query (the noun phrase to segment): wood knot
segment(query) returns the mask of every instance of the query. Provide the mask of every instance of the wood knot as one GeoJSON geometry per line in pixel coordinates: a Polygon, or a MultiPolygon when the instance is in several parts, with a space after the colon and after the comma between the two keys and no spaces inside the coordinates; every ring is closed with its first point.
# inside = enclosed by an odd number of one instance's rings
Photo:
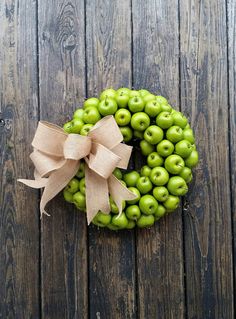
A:
{"type": "Polygon", "coordinates": [[[64,41],[63,45],[66,50],[71,51],[76,47],[76,36],[73,34],[71,34],[71,35],[67,37],[64,41]]]}
{"type": "Polygon", "coordinates": [[[5,120],[1,118],[0,119],[0,127],[4,127],[5,125],[5,120]]]}

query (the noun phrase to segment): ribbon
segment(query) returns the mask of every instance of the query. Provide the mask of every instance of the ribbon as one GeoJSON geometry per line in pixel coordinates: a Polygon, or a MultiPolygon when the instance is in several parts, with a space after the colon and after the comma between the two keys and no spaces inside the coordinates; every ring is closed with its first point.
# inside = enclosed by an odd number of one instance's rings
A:
{"type": "Polygon", "coordinates": [[[60,192],[76,174],[79,168],[81,158],[85,160],[86,205],[88,225],[99,211],[110,214],[109,193],[110,193],[119,210],[120,215],[122,212],[122,204],[123,200],[133,200],[137,196],[127,189],[112,173],[116,167],[126,169],[132,152],[132,147],[122,143],[123,137],[113,116],[106,116],[96,123],[87,136],[82,136],[78,134],[66,134],[63,129],[56,125],[42,121],[39,122],[32,144],[34,151],[29,155],[35,166],[34,180],[18,179],[18,181],[33,188],[44,188],[40,203],[40,213],[48,215],[45,209],[46,204],[60,192]]]}

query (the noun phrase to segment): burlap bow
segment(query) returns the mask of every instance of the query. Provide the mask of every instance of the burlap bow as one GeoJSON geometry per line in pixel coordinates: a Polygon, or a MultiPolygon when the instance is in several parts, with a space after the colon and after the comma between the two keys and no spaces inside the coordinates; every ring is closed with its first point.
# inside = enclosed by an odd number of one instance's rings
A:
{"type": "Polygon", "coordinates": [[[35,180],[19,179],[19,181],[33,188],[45,188],[40,203],[40,210],[41,214],[46,213],[45,208],[46,204],[62,190],[75,175],[78,170],[80,163],[80,159],[85,159],[86,207],[88,224],[90,223],[99,210],[108,214],[110,211],[109,192],[118,207],[120,214],[122,211],[122,204],[123,200],[131,200],[137,197],[125,187],[112,173],[116,166],[126,170],[132,150],[132,147],[122,143],[123,137],[112,115],[99,120],[86,137],[76,134],[67,134],[59,126],[45,122],[39,122],[32,144],[34,151],[29,155],[35,166],[35,180]]]}

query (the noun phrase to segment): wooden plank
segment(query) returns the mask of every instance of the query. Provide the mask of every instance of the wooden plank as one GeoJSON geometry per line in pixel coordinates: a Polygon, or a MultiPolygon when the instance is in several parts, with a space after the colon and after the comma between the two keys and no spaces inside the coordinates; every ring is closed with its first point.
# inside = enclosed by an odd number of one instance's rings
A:
{"type": "MultiPolygon", "coordinates": [[[[55,2],[50,2],[39,0],[39,54],[41,118],[61,125],[68,119],[72,117],[73,110],[83,101],[85,92],[85,72],[84,68],[85,62],[84,29],[84,1],[68,1],[62,0],[55,2]]],[[[83,215],[77,211],[70,205],[65,204],[61,194],[48,206],[48,212],[52,214],[50,218],[44,216],[42,223],[42,244],[41,248],[42,262],[42,318],[87,318],[87,232],[86,221],[83,215]]]]}
{"type": "MultiPolygon", "coordinates": [[[[103,229],[99,230],[95,227],[90,226],[89,229],[89,275],[90,281],[89,285],[90,291],[90,318],[135,318],[135,257],[134,234],[132,231],[124,231],[116,232],[103,229]]],[[[123,86],[131,86],[131,23],[130,19],[131,11],[129,1],[122,0],[108,1],[97,1],[87,0],[86,12],[87,68],[87,78],[88,96],[96,96],[102,90],[111,86],[117,88],[123,86]]]]}
{"type": "Polygon", "coordinates": [[[32,177],[33,171],[33,166],[28,156],[32,150],[31,143],[37,123],[38,107],[37,62],[36,17],[36,2],[20,1],[8,1],[2,0],[0,4],[0,106],[0,209],[0,318],[39,318],[40,314],[39,299],[39,231],[38,204],[38,191],[34,191],[17,182],[16,179],[20,177],[32,177]]]}
{"type": "Polygon", "coordinates": [[[185,241],[186,263],[186,289],[188,318],[234,318],[233,307],[233,294],[232,245],[229,174],[228,133],[227,60],[226,7],[224,1],[217,0],[213,1],[207,0],[193,3],[189,1],[181,0],[180,5],[181,81],[181,97],[182,109],[190,118],[196,134],[200,158],[200,163],[195,172],[194,180],[187,198],[189,207],[185,214],[185,241]]]}
{"type": "MultiPolygon", "coordinates": [[[[184,295],[182,225],[181,208],[174,213],[162,219],[149,229],[141,230],[137,232],[138,301],[139,312],[140,318],[184,318],[184,295]]],[[[178,108],[179,102],[179,49],[178,40],[179,36],[178,31],[178,2],[170,0],[166,1],[154,0],[143,1],[133,0],[133,7],[133,82],[135,89],[144,88],[148,89],[156,94],[160,94],[168,98],[173,107],[178,108]]]]}
{"type": "MultiPolygon", "coordinates": [[[[236,57],[236,40],[235,36],[236,24],[236,2],[232,0],[228,0],[227,3],[228,32],[228,69],[229,81],[228,85],[229,93],[229,110],[230,140],[230,151],[231,169],[230,173],[231,179],[231,204],[233,233],[234,247],[233,255],[234,267],[234,287],[235,289],[236,277],[236,215],[236,175],[235,171],[236,165],[236,89],[236,63],[235,65],[236,57]]],[[[236,294],[234,294],[235,302],[236,304],[236,294]]]]}

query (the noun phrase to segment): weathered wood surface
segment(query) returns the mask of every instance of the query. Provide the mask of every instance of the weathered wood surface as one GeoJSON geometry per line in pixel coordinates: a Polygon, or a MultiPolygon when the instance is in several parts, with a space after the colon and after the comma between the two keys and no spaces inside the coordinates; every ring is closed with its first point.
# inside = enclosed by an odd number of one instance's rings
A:
{"type": "MultiPolygon", "coordinates": [[[[40,118],[55,123],[62,124],[71,117],[74,109],[84,100],[85,92],[85,54],[84,31],[84,6],[83,1],[62,1],[50,2],[39,0],[38,26],[39,38],[39,70],[40,118]]],[[[70,205],[66,205],[60,194],[52,202],[47,210],[54,212],[50,218],[44,216],[41,225],[41,274],[42,308],[42,318],[86,318],[88,313],[88,292],[87,287],[88,283],[87,256],[87,230],[85,218],[70,205]]]]}
{"type": "MultiPolygon", "coordinates": [[[[160,318],[229,319],[234,318],[234,284],[236,244],[236,207],[235,203],[236,191],[235,171],[236,163],[235,63],[236,57],[235,25],[236,7],[234,0],[173,1],[147,0],[112,1],[86,0],[32,1],[2,0],[0,6],[0,208],[0,318],[141,318],[160,318]],[[200,159],[189,194],[184,200],[183,207],[150,229],[116,233],[91,226],[87,228],[84,216],[65,203],[60,195],[47,207],[52,216],[39,220],[39,193],[17,183],[15,178],[24,176],[30,178],[33,174],[33,167],[28,157],[31,150],[30,144],[39,118],[60,124],[69,119],[74,109],[80,106],[85,96],[97,95],[103,89],[112,86],[116,88],[123,86],[145,87],[168,97],[172,105],[182,110],[190,119],[196,133],[200,159]]],[[[140,164],[140,158],[135,158],[136,165],[140,164]]]]}
{"type": "Polygon", "coordinates": [[[194,181],[186,198],[188,208],[184,213],[184,231],[186,278],[186,295],[187,313],[190,318],[233,318],[233,278],[230,191],[229,155],[228,148],[229,144],[228,101],[227,60],[226,6],[224,2],[217,0],[213,1],[207,0],[193,4],[182,0],[180,4],[180,37],[181,53],[180,57],[181,77],[181,103],[183,112],[191,119],[192,126],[195,130],[200,157],[200,162],[195,171],[194,181]]]}
{"type": "Polygon", "coordinates": [[[37,124],[38,116],[37,52],[36,41],[36,3],[22,0],[18,5],[15,1],[0,1],[0,136],[0,258],[0,318],[38,318],[40,313],[39,284],[39,228],[38,205],[38,192],[27,189],[16,181],[17,177],[30,177],[32,173],[32,167],[29,158],[24,155],[31,151],[30,144],[37,124]],[[27,15],[23,14],[27,11],[27,15]]]}
{"type": "MultiPolygon", "coordinates": [[[[228,76],[229,102],[228,106],[229,128],[229,135],[230,143],[229,147],[230,163],[231,173],[230,171],[231,179],[231,203],[233,240],[233,246],[234,278],[234,285],[236,280],[236,273],[235,268],[236,258],[236,2],[233,0],[227,0],[227,10],[228,32],[228,76]]],[[[234,300],[236,304],[236,294],[234,294],[234,300]]]]}

